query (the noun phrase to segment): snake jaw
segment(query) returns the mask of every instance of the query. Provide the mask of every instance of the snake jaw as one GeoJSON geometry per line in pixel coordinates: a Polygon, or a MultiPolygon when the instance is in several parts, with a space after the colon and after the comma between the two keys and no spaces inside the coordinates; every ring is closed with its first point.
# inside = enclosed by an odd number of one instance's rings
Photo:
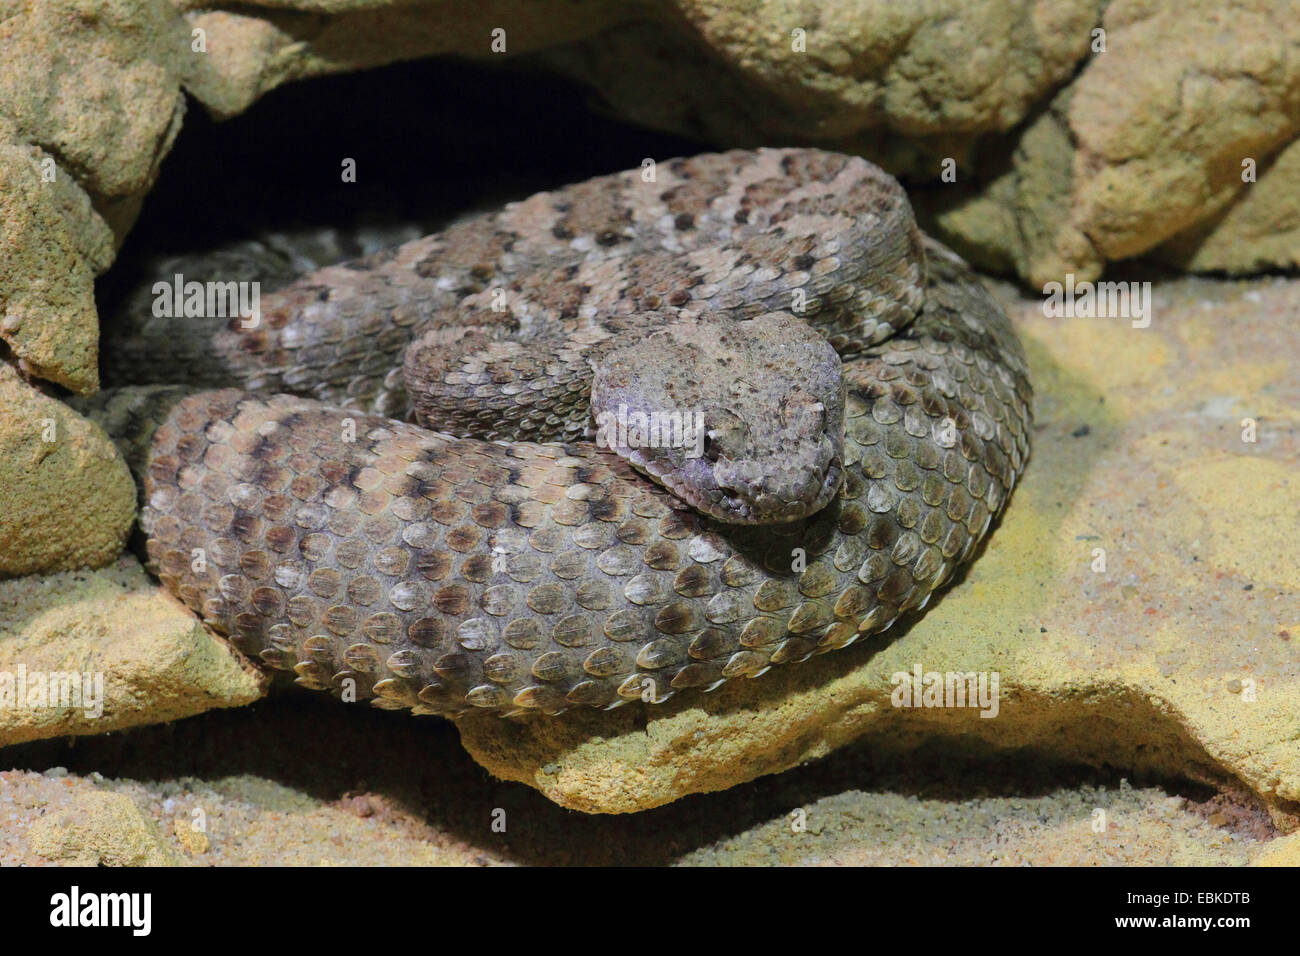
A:
{"type": "Polygon", "coordinates": [[[721,462],[713,468],[718,494],[713,506],[695,505],[718,520],[733,524],[779,524],[803,519],[823,509],[837,496],[843,481],[843,457],[834,451],[835,443],[823,437],[817,460],[822,467],[808,475],[798,475],[773,473],[772,462],[721,462]],[[820,481],[803,480],[820,473],[820,481]]]}
{"type": "Polygon", "coordinates": [[[809,517],[830,504],[838,494],[844,479],[843,457],[834,441],[822,437],[819,461],[824,463],[817,483],[797,479],[783,484],[772,481],[771,461],[755,460],[709,462],[703,459],[689,459],[684,462],[675,462],[648,454],[642,449],[616,445],[610,449],[692,508],[720,522],[737,525],[783,524],[809,517]]]}

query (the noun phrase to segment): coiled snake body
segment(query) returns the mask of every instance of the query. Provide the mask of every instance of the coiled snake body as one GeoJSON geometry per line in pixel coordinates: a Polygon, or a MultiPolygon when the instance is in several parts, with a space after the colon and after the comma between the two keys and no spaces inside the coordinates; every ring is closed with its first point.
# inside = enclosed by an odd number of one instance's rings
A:
{"type": "Polygon", "coordinates": [[[544,713],[667,697],[844,647],[923,604],[971,553],[1005,503],[1029,455],[1030,391],[1023,354],[1006,318],[962,260],[917,231],[898,185],[862,160],[811,150],[758,150],[680,160],[547,193],[378,255],[317,271],[266,297],[260,326],[136,315],[105,343],[105,375],[118,380],[186,380],[189,386],[112,390],[82,405],[119,441],[144,484],[143,528],[150,566],[161,582],[240,649],[307,686],[418,713],[544,713]],[[599,402],[697,406],[716,445],[700,459],[675,448],[604,447],[583,438],[599,402]],[[417,415],[438,433],[387,417],[405,413],[408,386],[417,415]],[[804,338],[812,327],[844,358],[804,338]],[[245,390],[194,391],[194,386],[233,384],[245,390]]]}

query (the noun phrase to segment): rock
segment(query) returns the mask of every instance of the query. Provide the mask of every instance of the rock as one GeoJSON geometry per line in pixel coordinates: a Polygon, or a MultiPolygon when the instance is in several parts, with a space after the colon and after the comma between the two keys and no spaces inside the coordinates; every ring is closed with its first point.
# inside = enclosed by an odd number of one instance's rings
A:
{"type": "Polygon", "coordinates": [[[1009,306],[1029,353],[1038,409],[1034,454],[1025,477],[982,556],[911,625],[847,650],[657,707],[520,722],[463,718],[458,724],[464,746],[495,776],[528,784],[563,806],[587,812],[618,813],[644,810],[696,793],[719,790],[816,759],[853,740],[902,761],[919,744],[946,739],[963,748],[1028,749],[1059,759],[1214,781],[1236,778],[1258,797],[1286,830],[1300,825],[1300,704],[1300,674],[1295,665],[1300,616],[1288,596],[1300,589],[1300,548],[1293,531],[1300,498],[1294,463],[1300,458],[1300,390],[1291,363],[1300,281],[1231,285],[1185,280],[1156,286],[1152,326],[1136,330],[1127,319],[1045,319],[1038,301],[1010,299],[1009,306]],[[895,675],[923,672],[1000,675],[997,716],[983,719],[975,708],[894,707],[895,675]],[[1255,442],[1241,440],[1246,417],[1257,420],[1255,442]]]}
{"type": "Polygon", "coordinates": [[[571,0],[502,0],[463,7],[434,2],[378,6],[368,0],[286,0],[270,9],[182,10],[160,0],[56,0],[18,6],[0,20],[0,214],[6,249],[0,260],[0,334],[29,375],[89,394],[97,385],[92,278],[109,266],[181,125],[185,87],[217,116],[233,116],[285,81],[437,54],[492,59],[522,55],[592,86],[623,117],[726,147],[794,140],[864,154],[932,192],[926,204],[942,237],[976,262],[1011,270],[1036,285],[1071,274],[1094,279],[1108,262],[1151,253],[1187,269],[1245,272],[1293,265],[1300,161],[1283,153],[1300,135],[1300,65],[1287,53],[1300,35],[1295,18],[1277,17],[1271,0],[1235,0],[1228,15],[1212,0],[1013,0],[949,0],[910,8],[883,0],[842,0],[806,7],[700,0],[656,0],[635,6],[571,0]],[[1247,160],[1258,168],[1259,182],[1242,182],[1247,160]]]}
{"type": "Polygon", "coordinates": [[[185,853],[192,857],[207,853],[211,848],[211,841],[207,834],[204,830],[195,828],[194,821],[178,816],[173,819],[173,832],[176,839],[185,853]]]}
{"type": "Polygon", "coordinates": [[[159,589],[134,558],[124,558],[111,567],[92,572],[70,572],[0,581],[0,746],[56,736],[99,734],[143,724],[174,720],[214,708],[246,705],[264,695],[267,679],[200,625],[184,606],[159,589]],[[56,677],[60,700],[54,700],[49,690],[56,677]]]}
{"type": "Polygon", "coordinates": [[[986,186],[956,184],[956,188],[917,193],[913,200],[920,218],[937,234],[947,236],[956,249],[974,264],[993,271],[1013,272],[1023,277],[1044,276],[1053,277],[1078,272],[1081,278],[1092,277],[1100,265],[1091,240],[1072,222],[1071,205],[1074,182],[1075,147],[1067,125],[1050,109],[1037,116],[1023,131],[1009,169],[996,166],[986,186]]]}
{"type": "Polygon", "coordinates": [[[43,395],[21,380],[13,368],[0,362],[0,488],[4,488],[4,507],[0,511],[0,577],[107,564],[119,555],[135,517],[136,489],[127,466],[103,430],[56,400],[43,395]]]}
{"type": "Polygon", "coordinates": [[[0,337],[29,374],[83,393],[93,391],[98,385],[97,353],[98,320],[93,297],[93,275],[107,268],[113,258],[113,234],[103,219],[92,207],[88,196],[53,156],[38,148],[14,141],[13,128],[0,117],[0,235],[4,235],[4,255],[0,257],[0,337]]]}
{"type": "Polygon", "coordinates": [[[547,51],[542,61],[598,88],[620,114],[657,127],[732,146],[796,139],[863,154],[929,191],[941,237],[974,261],[1011,270],[1035,285],[1073,274],[1095,280],[1107,263],[1159,250],[1160,257],[1188,269],[1251,272],[1293,265],[1296,256],[1294,196],[1300,193],[1300,172],[1280,157],[1300,132],[1300,67],[1288,52],[1298,36],[1294,18],[1278,18],[1270,0],[1239,0],[1229,15],[1209,0],[1188,5],[1167,0],[1119,0],[1113,3],[940,4],[906,9],[886,3],[830,3],[803,17],[786,7],[680,1],[677,5],[697,36],[683,37],[655,21],[616,26],[595,42],[547,51]],[[1246,159],[1260,170],[1259,184],[1242,182],[1246,159]],[[805,30],[806,53],[793,52],[794,30],[805,30]],[[956,181],[941,178],[944,160],[956,163],[956,181]],[[661,74],[664,61],[675,67],[656,84],[641,78],[661,74]]]}
{"type": "Polygon", "coordinates": [[[891,148],[901,158],[904,148],[879,141],[900,140],[925,159],[905,164],[921,178],[937,178],[939,157],[968,149],[978,135],[1009,131],[1069,76],[1088,54],[1090,35],[1101,5],[1093,0],[1016,0],[1009,2],[948,0],[924,6],[902,6],[885,0],[823,3],[806,7],[697,0],[673,0],[659,6],[678,15],[690,30],[679,31],[672,17],[617,26],[593,43],[549,51],[542,60],[597,88],[618,113],[639,123],[733,145],[757,145],[789,140],[812,141],[851,151],[865,150],[878,157],[891,148]]]}
{"type": "Polygon", "coordinates": [[[863,748],[850,748],[813,769],[634,816],[589,818],[548,803],[534,793],[488,780],[437,723],[423,722],[419,733],[381,713],[357,714],[283,697],[250,711],[215,712],[169,727],[79,741],[72,750],[54,744],[38,746],[45,759],[68,759],[74,767],[0,772],[0,866],[49,863],[32,852],[30,834],[38,820],[67,813],[79,800],[107,791],[128,798],[176,855],[207,866],[376,865],[540,866],[943,865],[1286,865],[1300,834],[1280,837],[1256,802],[1217,795],[1202,803],[1153,785],[1102,774],[1093,779],[1030,754],[1013,758],[952,751],[915,753],[892,765],[863,748]],[[304,738],[329,740],[330,760],[301,745],[304,738]],[[112,766],[115,776],[105,779],[87,768],[112,766]]]}
{"type": "Polygon", "coordinates": [[[1255,866],[1278,867],[1295,867],[1300,866],[1300,833],[1294,833],[1288,836],[1277,839],[1270,844],[1265,852],[1261,853],[1253,862],[1255,866]]]}
{"type": "Polygon", "coordinates": [[[1238,0],[1228,18],[1207,0],[1199,17],[1171,0],[949,3],[907,10],[884,1],[822,4],[811,12],[708,0],[662,0],[631,16],[608,5],[552,8],[544,27],[510,3],[427,30],[428,7],[405,7],[401,31],[361,5],[301,0],[295,6],[329,15],[324,28],[307,43],[287,28],[294,14],[269,11],[263,20],[223,13],[187,13],[190,23],[231,38],[187,82],[212,110],[228,116],[280,81],[358,65],[447,52],[483,56],[491,24],[508,24],[508,53],[541,50],[536,60],[598,89],[616,112],[637,122],[732,147],[795,139],[866,155],[918,184],[933,184],[943,236],[977,261],[1012,269],[1036,285],[1066,275],[1095,278],[1107,262],[1155,251],[1186,268],[1243,272],[1287,266],[1295,260],[1294,223],[1270,198],[1300,194],[1300,173],[1276,159],[1300,132],[1295,63],[1286,55],[1294,24],[1278,23],[1269,0],[1238,0]],[[1250,157],[1267,175],[1255,186],[1242,183],[1241,162],[1250,157]],[[961,168],[955,184],[941,179],[945,159],[961,168]],[[387,42],[373,40],[382,21],[387,42]]]}
{"type": "Polygon", "coordinates": [[[186,88],[217,116],[227,117],[243,111],[262,95],[287,81],[437,55],[454,55],[485,58],[526,53],[591,37],[610,25],[638,14],[602,0],[498,0],[466,6],[433,2],[380,6],[366,0],[297,0],[277,10],[257,10],[257,14],[196,10],[183,14],[187,30],[202,31],[206,52],[182,61],[186,88]],[[493,50],[494,30],[503,30],[504,51],[493,50]]]}
{"type": "Polygon", "coordinates": [[[93,299],[93,277],[112,263],[115,239],[124,236],[178,131],[185,106],[175,59],[183,47],[182,21],[170,5],[152,0],[53,0],[0,12],[0,46],[6,53],[0,72],[0,231],[6,245],[0,260],[0,336],[33,375],[85,394],[97,388],[97,319],[93,299]]]}
{"type": "Polygon", "coordinates": [[[1192,4],[1143,1],[1110,5],[1102,22],[1108,33],[1107,51],[1094,57],[1072,85],[1067,116],[1078,146],[1073,206],[1076,220],[1105,260],[1126,258],[1148,250],[1176,232],[1225,208],[1243,190],[1242,159],[1252,158],[1262,164],[1300,133],[1300,66],[1290,52],[1300,39],[1300,24],[1292,17],[1278,17],[1276,4],[1263,0],[1232,3],[1229,14],[1220,4],[1202,0],[1192,4]]]}
{"type": "Polygon", "coordinates": [[[91,791],[78,796],[67,809],[49,814],[31,824],[28,836],[32,851],[50,862],[75,866],[173,866],[179,863],[178,857],[163,841],[157,828],[128,796],[116,793],[91,791]]]}
{"type": "Polygon", "coordinates": [[[1189,4],[1154,0],[1120,0],[1107,6],[1102,22],[1106,43],[1028,126],[988,188],[960,189],[942,201],[951,209],[978,197],[994,200],[1005,209],[993,222],[1015,221],[1021,228],[992,233],[986,218],[974,212],[949,217],[941,235],[963,251],[979,245],[984,262],[992,257],[1013,263],[1018,274],[1036,286],[1074,272],[1081,279],[1095,279],[1107,263],[1152,252],[1190,268],[1245,272],[1294,264],[1294,196],[1300,193],[1300,175],[1293,160],[1282,161],[1283,150],[1300,135],[1300,63],[1290,53],[1300,36],[1300,22],[1280,16],[1270,0],[1239,0],[1226,9],[1209,0],[1189,4]],[[1273,181],[1246,182],[1243,165],[1249,162],[1273,181]],[[1233,243],[1244,235],[1252,240],[1239,249],[1233,243]],[[1284,197],[1280,205],[1269,204],[1270,197],[1284,197]]]}
{"type": "Polygon", "coordinates": [[[149,0],[49,0],[38,4],[22,4],[0,20],[0,46],[6,50],[6,67],[0,70],[0,115],[14,123],[21,139],[49,150],[98,203],[119,206],[139,199],[152,184],[161,161],[179,130],[184,107],[177,56],[188,49],[183,23],[171,4],[149,0]]]}
{"type": "Polygon", "coordinates": [[[1260,166],[1258,183],[1243,188],[1240,199],[1219,214],[1203,220],[1164,243],[1153,252],[1153,256],[1179,269],[1190,271],[1221,271],[1241,275],[1279,268],[1285,269],[1300,267],[1300,168],[1300,140],[1287,146],[1270,164],[1260,166]]]}

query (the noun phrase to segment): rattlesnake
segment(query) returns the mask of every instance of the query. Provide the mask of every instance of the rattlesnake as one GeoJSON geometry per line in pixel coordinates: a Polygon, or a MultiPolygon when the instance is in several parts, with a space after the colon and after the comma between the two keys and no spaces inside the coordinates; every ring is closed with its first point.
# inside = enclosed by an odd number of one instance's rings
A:
{"type": "Polygon", "coordinates": [[[843,647],[921,606],[971,553],[1008,497],[1028,457],[1031,394],[1023,354],[1005,316],[961,259],[918,231],[903,193],[890,177],[861,160],[810,149],[742,151],[678,160],[541,194],[438,234],[305,276],[266,297],[259,327],[131,313],[104,343],[106,377],[138,381],[186,379],[188,386],[111,390],[81,406],[117,439],[145,487],[141,520],[150,567],[165,585],[240,649],[307,686],[418,713],[558,713],[571,706],[653,701],[843,647]],[[701,459],[666,448],[588,442],[594,405],[699,407],[714,447],[701,459]],[[399,420],[409,404],[438,434],[399,420]]]}

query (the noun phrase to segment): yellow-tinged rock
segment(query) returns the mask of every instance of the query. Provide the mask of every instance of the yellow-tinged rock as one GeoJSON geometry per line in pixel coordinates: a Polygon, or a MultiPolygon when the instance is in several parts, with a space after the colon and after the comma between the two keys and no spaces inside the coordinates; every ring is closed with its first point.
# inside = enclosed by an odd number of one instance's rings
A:
{"type": "Polygon", "coordinates": [[[192,856],[204,854],[211,848],[211,842],[206,832],[195,828],[193,821],[182,817],[175,817],[173,823],[173,833],[186,853],[192,856]]]}
{"type": "Polygon", "coordinates": [[[103,430],[56,400],[44,395],[23,381],[13,368],[0,362],[0,577],[104,565],[114,560],[121,551],[135,517],[136,491],[129,469],[103,430]]]}
{"type": "Polygon", "coordinates": [[[77,866],[173,866],[179,863],[177,856],[164,842],[156,826],[129,797],[119,793],[93,791],[79,794],[68,808],[49,814],[34,822],[27,833],[32,852],[54,863],[77,866]]]}
{"type": "Polygon", "coordinates": [[[1276,839],[1269,844],[1266,850],[1255,859],[1252,865],[1271,867],[1295,867],[1300,866],[1300,833],[1295,833],[1276,839]]]}
{"type": "Polygon", "coordinates": [[[190,612],[153,582],[135,559],[128,557],[103,570],[28,577],[0,582],[0,746],[56,736],[94,734],[182,718],[215,708],[245,705],[263,696],[267,679],[202,626],[190,612]]]}
{"type": "Polygon", "coordinates": [[[93,296],[93,275],[107,268],[113,257],[113,235],[82,189],[48,152],[10,140],[14,128],[0,117],[0,339],[32,375],[86,394],[98,385],[97,351],[98,323],[93,296]]]}

